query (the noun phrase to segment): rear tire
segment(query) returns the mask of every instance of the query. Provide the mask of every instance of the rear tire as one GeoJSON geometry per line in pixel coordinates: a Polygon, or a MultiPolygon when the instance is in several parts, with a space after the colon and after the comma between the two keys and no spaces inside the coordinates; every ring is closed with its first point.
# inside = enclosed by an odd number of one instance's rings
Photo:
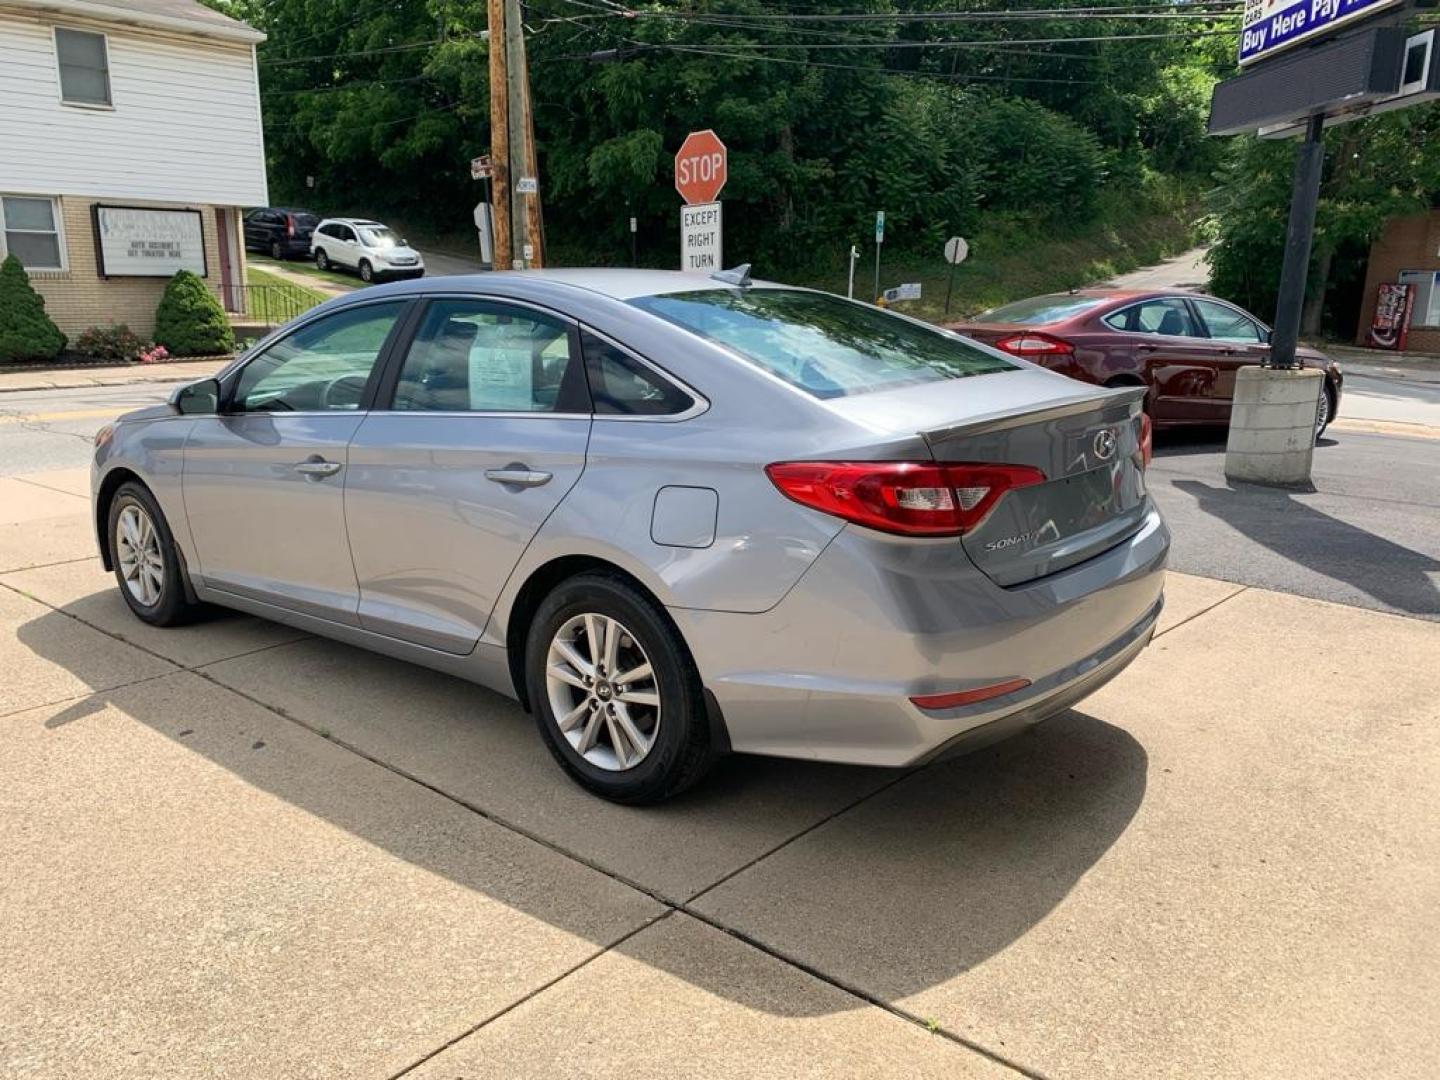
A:
{"type": "Polygon", "coordinates": [[[368,260],[362,259],[359,265],[359,276],[364,283],[369,284],[373,282],[375,277],[372,265],[368,260]]]}
{"type": "Polygon", "coordinates": [[[326,252],[323,248],[317,248],[315,252],[315,263],[318,270],[325,271],[329,270],[330,266],[329,258],[326,252]]]}
{"type": "Polygon", "coordinates": [[[126,482],[116,492],[108,509],[107,534],[112,563],[121,594],[133,613],[144,622],[158,626],[175,626],[190,620],[200,606],[187,599],[182,571],[173,536],[163,513],[149,490],[139,483],[126,482]]]}
{"type": "Polygon", "coordinates": [[[270,256],[276,261],[284,261],[285,257],[284,248],[278,240],[273,240],[270,246],[270,256]]]}
{"type": "Polygon", "coordinates": [[[559,584],[541,604],[527,633],[525,659],[527,688],[541,736],[557,761],[579,784],[605,799],[624,804],[654,803],[672,797],[694,784],[707,772],[713,758],[706,705],[698,670],[676,627],[660,606],[619,574],[597,572],[578,575],[559,584]],[[564,656],[575,658],[575,664],[556,659],[564,656]],[[608,633],[615,633],[615,645],[609,645],[608,633]]]}

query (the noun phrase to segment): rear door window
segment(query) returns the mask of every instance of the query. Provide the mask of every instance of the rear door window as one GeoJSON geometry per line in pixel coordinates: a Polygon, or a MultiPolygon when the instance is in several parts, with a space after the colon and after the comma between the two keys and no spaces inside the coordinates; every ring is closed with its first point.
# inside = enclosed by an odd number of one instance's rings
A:
{"type": "Polygon", "coordinates": [[[1018,365],[953,334],[915,323],[873,307],[824,293],[781,289],[717,289],[642,297],[629,301],[635,306],[727,348],[753,364],[816,397],[825,399],[1018,369],[1018,365]]]}
{"type": "Polygon", "coordinates": [[[1197,338],[1207,336],[1196,324],[1183,300],[1176,298],[1164,298],[1137,303],[1105,317],[1103,321],[1113,329],[1134,333],[1197,338]]]}

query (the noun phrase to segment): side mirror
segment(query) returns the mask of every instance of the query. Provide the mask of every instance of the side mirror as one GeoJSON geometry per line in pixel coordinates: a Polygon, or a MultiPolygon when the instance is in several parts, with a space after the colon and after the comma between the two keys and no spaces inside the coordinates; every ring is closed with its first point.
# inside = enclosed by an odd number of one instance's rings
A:
{"type": "Polygon", "coordinates": [[[171,394],[170,404],[181,415],[204,415],[218,412],[220,393],[220,385],[217,379],[212,378],[180,387],[171,394]]]}

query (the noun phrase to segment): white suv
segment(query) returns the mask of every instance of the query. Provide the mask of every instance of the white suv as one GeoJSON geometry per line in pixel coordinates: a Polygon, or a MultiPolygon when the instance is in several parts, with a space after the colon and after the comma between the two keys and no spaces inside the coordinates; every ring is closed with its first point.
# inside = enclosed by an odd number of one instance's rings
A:
{"type": "Polygon", "coordinates": [[[354,269],[365,282],[396,278],[422,277],[425,271],[421,255],[384,224],[365,219],[326,218],[316,228],[311,239],[311,252],[319,269],[333,268],[354,269]]]}

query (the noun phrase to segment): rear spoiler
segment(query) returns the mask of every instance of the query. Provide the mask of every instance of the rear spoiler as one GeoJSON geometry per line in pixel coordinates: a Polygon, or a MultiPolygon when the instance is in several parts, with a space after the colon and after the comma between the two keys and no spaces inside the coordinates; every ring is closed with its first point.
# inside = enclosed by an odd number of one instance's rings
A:
{"type": "MultiPolygon", "coordinates": [[[[1094,396],[1066,402],[1038,410],[1028,409],[1016,409],[981,417],[951,426],[917,432],[921,437],[930,443],[960,435],[980,435],[1059,419],[1093,410],[1097,407],[1136,406],[1142,402],[1147,391],[1142,385],[1112,388],[1097,388],[1094,396]]],[[[1128,411],[1133,417],[1139,410],[1131,407],[1128,411]]]]}

